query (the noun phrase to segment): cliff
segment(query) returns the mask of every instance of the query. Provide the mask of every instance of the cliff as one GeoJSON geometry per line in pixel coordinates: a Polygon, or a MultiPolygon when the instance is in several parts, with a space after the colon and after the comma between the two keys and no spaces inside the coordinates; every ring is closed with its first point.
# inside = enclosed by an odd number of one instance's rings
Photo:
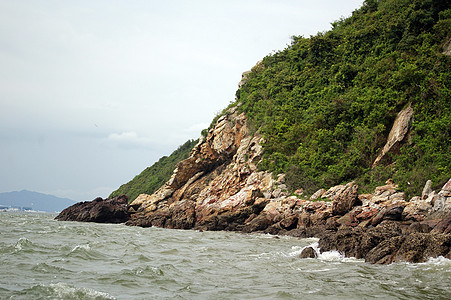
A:
{"type": "MultiPolygon", "coordinates": [[[[437,193],[432,191],[428,182],[421,196],[405,199],[405,195],[389,180],[386,185],[377,187],[373,194],[359,194],[359,186],[353,182],[332,187],[328,190],[320,189],[308,199],[300,188],[292,196],[284,183],[285,175],[281,174],[275,179],[272,173],[258,170],[258,166],[263,154],[263,138],[258,134],[250,134],[245,115],[235,107],[228,110],[209,131],[207,137],[199,141],[188,158],[178,164],[170,180],[152,195],[141,194],[130,205],[131,218],[126,224],[146,227],[151,226],[170,228],[206,230],[227,230],[284,234],[301,237],[320,237],[321,251],[335,250],[375,263],[388,263],[401,260],[419,262],[431,257],[440,255],[451,258],[449,247],[451,243],[451,180],[437,193]]],[[[407,123],[398,120],[394,122],[391,132],[396,132],[407,123]]],[[[388,138],[387,145],[393,138],[392,133],[388,138]]],[[[407,112],[401,111],[398,115],[403,116],[407,112]]]]}
{"type": "Polygon", "coordinates": [[[206,230],[228,230],[290,235],[300,237],[319,237],[321,251],[334,250],[375,263],[402,261],[422,262],[429,257],[444,256],[450,259],[451,231],[450,128],[451,104],[450,97],[451,75],[450,41],[451,7],[449,1],[416,0],[412,1],[366,0],[361,8],[353,12],[352,16],[332,23],[332,30],[309,38],[295,37],[286,49],[269,55],[243,74],[236,95],[236,101],[213,122],[205,137],[201,138],[188,157],[178,163],[170,179],[154,192],[142,193],[128,205],[127,225],[206,230]]]}

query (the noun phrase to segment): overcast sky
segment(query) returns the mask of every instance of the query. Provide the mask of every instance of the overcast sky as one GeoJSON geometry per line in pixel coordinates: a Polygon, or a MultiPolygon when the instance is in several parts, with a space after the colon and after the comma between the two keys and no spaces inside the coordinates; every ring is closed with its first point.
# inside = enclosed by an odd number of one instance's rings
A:
{"type": "Polygon", "coordinates": [[[169,154],[188,139],[197,139],[202,129],[207,127],[214,116],[233,100],[241,74],[272,51],[285,49],[293,35],[309,36],[330,29],[330,22],[351,15],[352,11],[360,7],[364,0],[222,0],[170,0],[166,1],[60,0],[0,0],[0,192],[26,189],[78,200],[91,200],[98,196],[104,197],[163,156],[169,154]]]}

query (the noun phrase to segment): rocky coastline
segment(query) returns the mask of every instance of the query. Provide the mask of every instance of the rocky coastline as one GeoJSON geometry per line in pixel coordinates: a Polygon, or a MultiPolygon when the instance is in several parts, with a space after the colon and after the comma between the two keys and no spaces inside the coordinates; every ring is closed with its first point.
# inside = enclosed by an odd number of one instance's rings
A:
{"type": "MultiPolygon", "coordinates": [[[[142,194],[127,205],[126,198],[96,199],[94,205],[87,202],[75,205],[63,211],[56,219],[83,221],[122,223],[132,226],[148,227],[153,226],[178,229],[241,231],[247,233],[256,232],[299,237],[318,237],[320,251],[338,250],[348,257],[361,258],[370,263],[385,264],[402,261],[413,262],[423,262],[432,257],[442,256],[451,260],[451,178],[439,192],[431,191],[431,182],[427,182],[421,196],[406,199],[405,194],[390,180],[370,194],[359,193],[359,186],[353,182],[319,190],[307,199],[301,188],[293,194],[288,192],[283,173],[278,176],[259,170],[257,166],[263,155],[263,139],[260,135],[249,133],[246,116],[233,107],[209,131],[206,137],[202,138],[192,151],[189,158],[179,163],[170,180],[152,195],[142,194]],[[103,202],[107,208],[101,208],[103,202]]],[[[412,115],[409,111],[401,111],[393,126],[389,139],[383,153],[377,158],[377,163],[383,161],[383,155],[407,138],[412,115]]],[[[314,257],[314,253],[306,251],[302,257],[314,257]]]]}

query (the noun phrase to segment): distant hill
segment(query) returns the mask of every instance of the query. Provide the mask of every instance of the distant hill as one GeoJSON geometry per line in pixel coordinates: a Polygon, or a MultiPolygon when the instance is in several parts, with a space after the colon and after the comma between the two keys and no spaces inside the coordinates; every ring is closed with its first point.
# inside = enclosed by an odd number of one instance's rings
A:
{"type": "Polygon", "coordinates": [[[65,198],[61,198],[51,195],[35,192],[24,190],[20,191],[16,191],[10,192],[0,193],[0,207],[7,207],[16,208],[24,210],[31,210],[49,212],[58,212],[64,209],[69,206],[73,205],[76,201],[69,199],[65,198]]]}

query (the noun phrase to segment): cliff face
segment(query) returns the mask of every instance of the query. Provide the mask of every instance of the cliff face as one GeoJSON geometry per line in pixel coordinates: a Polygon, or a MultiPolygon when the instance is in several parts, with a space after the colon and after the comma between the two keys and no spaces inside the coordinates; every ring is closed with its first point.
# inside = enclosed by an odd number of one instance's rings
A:
{"type": "MultiPolygon", "coordinates": [[[[152,195],[141,194],[130,205],[131,216],[126,224],[146,227],[153,226],[169,228],[211,230],[231,230],[247,232],[262,232],[274,234],[287,234],[300,237],[319,237],[321,250],[339,250],[347,255],[365,259],[376,264],[404,260],[416,262],[425,260],[429,257],[442,255],[450,258],[449,247],[451,243],[451,180],[437,193],[430,189],[430,182],[426,185],[422,196],[406,201],[404,193],[398,190],[396,185],[389,181],[385,186],[377,187],[373,194],[359,194],[359,187],[354,182],[319,190],[307,200],[300,188],[294,196],[289,193],[284,183],[285,177],[282,173],[274,179],[273,174],[258,170],[257,166],[263,155],[262,136],[250,134],[246,117],[236,107],[229,110],[194,148],[189,157],[178,164],[170,180],[152,195]],[[420,245],[411,249],[411,243],[420,245]]],[[[400,126],[395,120],[393,127],[400,126]]]]}
{"type": "Polygon", "coordinates": [[[264,205],[271,196],[275,182],[270,173],[257,171],[257,166],[262,154],[262,138],[258,135],[250,136],[245,115],[238,113],[237,108],[232,108],[224,115],[208,133],[207,137],[199,141],[190,154],[189,158],[179,163],[170,180],[152,195],[142,194],[131,203],[132,211],[136,211],[129,223],[135,225],[147,226],[154,225],[163,227],[174,228],[232,229],[230,224],[217,225],[226,215],[239,214],[244,219],[240,221],[240,226],[253,213],[258,213],[263,209],[264,205]],[[256,202],[258,198],[266,199],[261,203],[256,202]]]}

